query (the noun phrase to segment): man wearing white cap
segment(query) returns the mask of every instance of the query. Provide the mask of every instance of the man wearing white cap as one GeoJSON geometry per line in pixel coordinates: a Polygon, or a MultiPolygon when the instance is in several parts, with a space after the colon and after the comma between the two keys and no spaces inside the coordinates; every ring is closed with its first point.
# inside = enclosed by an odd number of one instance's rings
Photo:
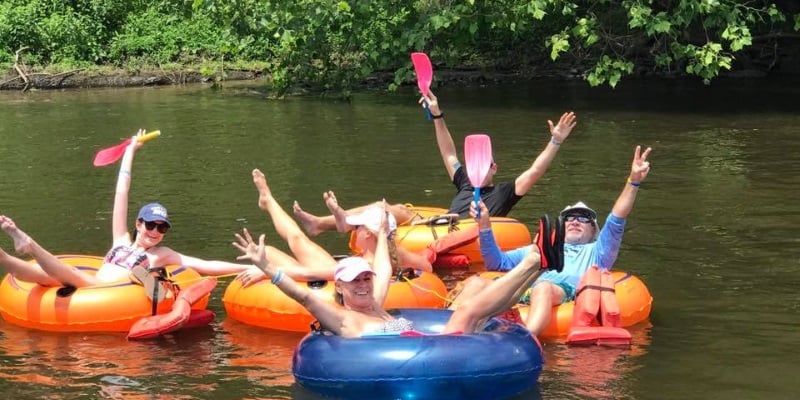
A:
{"type": "MultiPolygon", "coordinates": [[[[564,256],[564,269],[559,273],[549,271],[543,274],[533,285],[529,297],[530,307],[526,324],[533,334],[540,334],[550,322],[552,306],[574,299],[579,280],[590,266],[597,265],[600,269],[610,270],[616,260],[621,243],[626,220],[632,209],[641,183],[646,177],[651,167],[647,160],[651,147],[641,152],[641,147],[637,145],[635,152],[629,177],[602,228],[598,225],[596,212],[581,202],[565,207],[560,215],[564,222],[565,233],[564,256]]],[[[481,254],[487,270],[494,271],[509,271],[529,252],[532,245],[504,252],[501,251],[494,238],[488,219],[479,219],[481,254]]],[[[486,283],[471,283],[472,288],[463,290],[461,294],[470,295],[486,283]]]]}

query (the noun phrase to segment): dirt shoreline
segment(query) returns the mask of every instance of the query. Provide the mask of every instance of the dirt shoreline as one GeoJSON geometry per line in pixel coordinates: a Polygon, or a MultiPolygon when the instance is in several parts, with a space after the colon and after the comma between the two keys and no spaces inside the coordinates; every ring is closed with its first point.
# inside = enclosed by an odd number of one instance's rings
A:
{"type": "MultiPolygon", "coordinates": [[[[222,82],[227,81],[253,81],[267,78],[261,70],[226,70],[224,79],[214,76],[208,76],[194,70],[176,71],[157,70],[133,72],[122,70],[100,71],[92,70],[88,71],[78,70],[59,73],[29,72],[23,77],[16,70],[7,70],[0,78],[0,90],[15,91],[105,88],[117,88],[140,87],[222,82]]],[[[526,79],[541,78],[583,80],[581,73],[575,69],[548,68],[526,73],[511,71],[496,71],[477,69],[453,69],[437,71],[437,82],[485,83],[493,83],[512,82],[526,79]]],[[[378,72],[365,80],[361,86],[368,89],[385,87],[395,78],[392,72],[378,72]]],[[[721,74],[719,78],[764,78],[771,75],[764,71],[752,69],[735,71],[721,74]]],[[[667,79],[686,78],[686,74],[647,75],[632,75],[631,77],[646,77],[667,79]]]]}
{"type": "MultiPolygon", "coordinates": [[[[41,90],[51,90],[77,88],[140,87],[149,86],[176,85],[194,83],[211,83],[215,81],[215,77],[210,77],[195,71],[166,71],[130,72],[121,70],[115,71],[89,71],[77,70],[55,74],[39,72],[28,73],[24,77],[15,71],[11,70],[0,76],[0,90],[14,90],[21,91],[34,89],[41,90]]],[[[225,80],[237,81],[258,79],[262,77],[262,71],[227,70],[225,80]]]]}

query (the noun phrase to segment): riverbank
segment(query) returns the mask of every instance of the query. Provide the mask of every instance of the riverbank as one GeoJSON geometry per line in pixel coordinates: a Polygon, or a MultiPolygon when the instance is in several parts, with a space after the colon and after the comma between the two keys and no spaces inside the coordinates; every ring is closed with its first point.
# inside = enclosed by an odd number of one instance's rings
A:
{"type": "MultiPolygon", "coordinates": [[[[173,65],[163,68],[158,67],[122,68],[95,66],[89,68],[69,69],[55,67],[41,68],[20,67],[15,65],[0,75],[0,90],[20,91],[86,88],[155,86],[269,79],[269,73],[264,73],[260,65],[238,65],[230,69],[223,69],[218,64],[208,65],[173,65]]],[[[578,70],[553,64],[546,67],[531,68],[525,71],[501,71],[494,68],[468,67],[437,69],[436,80],[440,82],[471,83],[475,84],[509,82],[521,79],[544,78],[583,79],[578,70]]],[[[385,88],[394,81],[394,71],[387,71],[374,73],[358,85],[359,89],[385,88]]]]}
{"type": "Polygon", "coordinates": [[[12,90],[23,91],[36,89],[45,90],[79,88],[124,87],[132,87],[174,85],[197,83],[211,83],[221,80],[239,81],[246,80],[254,80],[262,78],[262,71],[257,69],[249,70],[225,70],[223,74],[216,73],[210,74],[199,69],[189,68],[179,70],[147,69],[131,71],[121,69],[94,68],[90,69],[77,69],[66,71],[23,71],[16,69],[5,72],[0,78],[0,90],[12,90]]]}
{"type": "MultiPolygon", "coordinates": [[[[210,70],[203,66],[187,66],[175,68],[144,68],[132,70],[106,67],[96,67],[66,70],[22,70],[13,68],[0,75],[0,90],[17,91],[98,88],[116,88],[176,85],[233,81],[255,81],[268,79],[269,75],[259,68],[241,69],[210,70]]],[[[484,84],[494,84],[541,78],[552,79],[583,80],[582,73],[577,69],[552,65],[547,67],[526,71],[500,71],[492,69],[472,68],[457,68],[436,70],[436,79],[439,83],[484,84]]],[[[376,72],[359,85],[359,89],[385,89],[394,79],[394,72],[376,72]]],[[[718,78],[765,78],[773,74],[755,68],[721,73],[718,78]]],[[[682,73],[658,74],[641,73],[632,75],[627,79],[646,78],[671,79],[682,78],[694,79],[682,73]]],[[[292,93],[302,93],[307,91],[299,87],[292,93]]]]}

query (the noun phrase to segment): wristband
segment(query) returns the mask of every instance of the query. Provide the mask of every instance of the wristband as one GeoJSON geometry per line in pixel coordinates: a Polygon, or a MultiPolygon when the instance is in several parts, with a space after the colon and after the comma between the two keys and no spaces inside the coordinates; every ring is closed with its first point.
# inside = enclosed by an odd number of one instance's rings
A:
{"type": "Polygon", "coordinates": [[[563,143],[561,142],[560,142],[553,136],[551,136],[551,143],[557,146],[559,146],[563,143]]]}
{"type": "Polygon", "coordinates": [[[630,185],[638,188],[639,186],[640,188],[640,182],[636,181],[632,181],[629,176],[629,178],[627,180],[627,184],[631,184],[630,185]]]}
{"type": "Polygon", "coordinates": [[[282,270],[281,269],[277,269],[277,271],[274,277],[272,278],[271,283],[274,285],[278,285],[281,280],[282,280],[283,274],[282,270]]]}
{"type": "Polygon", "coordinates": [[[431,114],[431,119],[440,119],[444,117],[444,113],[443,112],[437,115],[431,114]]]}

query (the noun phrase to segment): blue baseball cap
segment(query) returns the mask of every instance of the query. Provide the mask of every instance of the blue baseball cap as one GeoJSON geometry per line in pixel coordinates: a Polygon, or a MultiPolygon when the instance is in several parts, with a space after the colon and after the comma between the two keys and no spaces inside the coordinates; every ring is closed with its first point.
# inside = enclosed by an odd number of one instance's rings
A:
{"type": "Polygon", "coordinates": [[[149,203],[142,207],[139,212],[137,218],[146,222],[163,221],[167,225],[171,227],[168,217],[168,213],[166,208],[162,205],[158,203],[149,203]]]}

